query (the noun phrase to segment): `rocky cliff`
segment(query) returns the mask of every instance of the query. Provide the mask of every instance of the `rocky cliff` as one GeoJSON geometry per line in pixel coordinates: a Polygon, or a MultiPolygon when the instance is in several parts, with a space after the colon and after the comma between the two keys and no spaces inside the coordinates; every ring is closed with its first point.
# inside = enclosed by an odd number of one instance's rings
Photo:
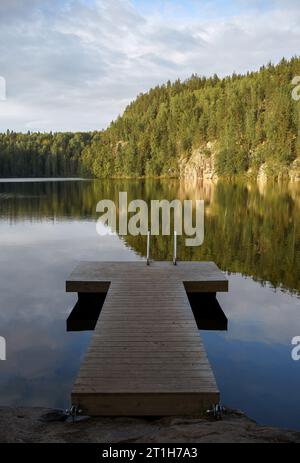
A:
{"type": "MultiPolygon", "coordinates": [[[[201,179],[202,180],[218,180],[218,175],[216,171],[215,161],[218,150],[218,146],[216,141],[200,146],[198,149],[193,149],[190,157],[180,158],[179,165],[180,178],[191,180],[201,179]]],[[[288,180],[292,182],[300,182],[300,159],[299,157],[293,161],[290,167],[283,168],[282,166],[269,165],[265,163],[261,165],[257,172],[250,169],[245,173],[245,177],[252,178],[256,178],[258,182],[263,183],[271,179],[284,180],[288,180]]]]}
{"type": "Polygon", "coordinates": [[[207,144],[193,150],[189,158],[182,158],[179,163],[180,178],[184,178],[195,179],[197,178],[205,180],[217,180],[217,175],[215,169],[216,142],[208,142],[207,144]]]}

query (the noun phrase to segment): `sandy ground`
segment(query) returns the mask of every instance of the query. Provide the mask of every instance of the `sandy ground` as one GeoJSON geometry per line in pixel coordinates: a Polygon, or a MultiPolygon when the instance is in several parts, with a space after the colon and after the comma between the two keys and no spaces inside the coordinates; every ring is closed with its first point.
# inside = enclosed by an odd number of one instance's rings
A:
{"type": "Polygon", "coordinates": [[[62,412],[40,408],[16,408],[0,407],[0,442],[17,443],[43,442],[78,443],[170,443],[190,443],[247,442],[300,443],[300,432],[278,429],[270,427],[259,426],[242,413],[237,411],[228,411],[221,421],[216,421],[212,418],[202,417],[173,417],[152,419],[140,418],[88,418],[73,424],[69,418],[66,422],[62,412]]]}

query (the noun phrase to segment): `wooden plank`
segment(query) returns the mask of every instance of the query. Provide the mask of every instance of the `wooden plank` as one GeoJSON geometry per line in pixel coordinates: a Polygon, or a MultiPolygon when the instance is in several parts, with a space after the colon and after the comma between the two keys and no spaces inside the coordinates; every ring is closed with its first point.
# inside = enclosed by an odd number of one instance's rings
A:
{"type": "Polygon", "coordinates": [[[170,262],[152,262],[150,266],[146,266],[144,262],[81,262],[76,268],[66,283],[66,290],[69,292],[106,292],[111,281],[118,279],[127,280],[128,284],[137,285],[139,281],[143,281],[145,276],[155,276],[152,280],[152,284],[162,284],[166,281],[172,280],[176,287],[176,282],[183,281],[188,291],[201,292],[217,292],[228,291],[228,281],[213,262],[180,262],[175,266],[170,262]]]}
{"type": "Polygon", "coordinates": [[[214,392],[188,394],[179,392],[166,394],[140,394],[136,393],[130,394],[88,394],[82,393],[72,393],[72,399],[74,403],[85,403],[85,412],[91,415],[100,416],[152,416],[192,415],[198,414],[209,408],[211,404],[219,401],[219,395],[214,392]]]}
{"type": "Polygon", "coordinates": [[[229,288],[227,280],[213,263],[185,262],[174,266],[168,262],[156,262],[147,267],[144,262],[110,263],[88,262],[79,264],[67,282],[67,291],[86,292],[108,292],[89,347],[72,391],[72,403],[77,403],[87,414],[108,416],[119,415],[169,415],[198,413],[219,400],[219,393],[188,299],[186,291],[189,284],[191,291],[195,290],[208,292],[225,291],[229,288]]]}

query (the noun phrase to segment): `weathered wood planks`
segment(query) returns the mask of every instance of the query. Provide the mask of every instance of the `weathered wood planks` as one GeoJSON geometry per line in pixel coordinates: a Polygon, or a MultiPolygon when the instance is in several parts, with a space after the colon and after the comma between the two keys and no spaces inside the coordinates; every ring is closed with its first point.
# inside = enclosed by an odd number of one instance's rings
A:
{"type": "Polygon", "coordinates": [[[85,262],[77,267],[67,282],[67,291],[85,293],[108,292],[87,353],[81,367],[72,392],[72,403],[80,405],[84,412],[91,415],[170,415],[199,413],[211,404],[219,401],[219,393],[189,302],[186,291],[193,292],[215,292],[228,290],[228,282],[213,262],[180,262],[176,267],[169,262],[156,262],[148,266],[141,262],[85,262]]]}

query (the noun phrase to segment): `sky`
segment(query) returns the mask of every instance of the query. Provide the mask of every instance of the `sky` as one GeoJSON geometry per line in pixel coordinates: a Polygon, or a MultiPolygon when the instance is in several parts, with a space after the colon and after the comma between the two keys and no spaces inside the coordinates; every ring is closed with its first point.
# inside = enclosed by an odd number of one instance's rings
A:
{"type": "Polygon", "coordinates": [[[82,131],[103,129],[120,114],[137,95],[169,80],[186,79],[194,73],[208,76],[216,73],[220,76],[257,69],[270,61],[276,63],[283,57],[288,58],[300,54],[300,0],[89,0],[0,0],[0,131],[13,130],[25,132],[29,131],[82,131]]]}

